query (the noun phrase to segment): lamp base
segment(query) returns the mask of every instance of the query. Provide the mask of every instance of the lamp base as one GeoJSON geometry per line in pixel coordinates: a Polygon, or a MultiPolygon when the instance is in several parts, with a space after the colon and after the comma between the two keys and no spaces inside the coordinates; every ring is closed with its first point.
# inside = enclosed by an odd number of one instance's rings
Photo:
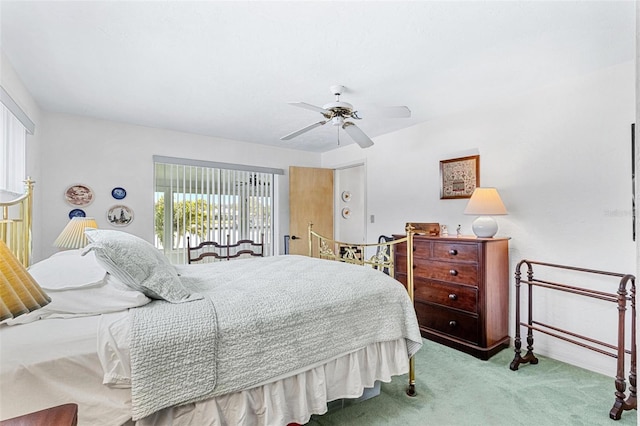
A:
{"type": "Polygon", "coordinates": [[[497,233],[498,227],[497,223],[493,217],[489,216],[479,216],[473,221],[472,225],[472,229],[474,233],[477,237],[486,238],[491,238],[497,233]]]}

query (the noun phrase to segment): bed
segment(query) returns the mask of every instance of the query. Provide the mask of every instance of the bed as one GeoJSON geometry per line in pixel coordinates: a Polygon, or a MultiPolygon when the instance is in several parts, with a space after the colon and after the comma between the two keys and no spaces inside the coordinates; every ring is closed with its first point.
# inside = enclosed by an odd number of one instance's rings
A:
{"type": "Polygon", "coordinates": [[[110,230],[86,230],[91,243],[83,250],[62,251],[29,267],[29,272],[53,300],[43,308],[0,324],[0,420],[69,402],[77,403],[79,425],[283,425],[307,422],[312,414],[324,414],[330,400],[359,397],[377,382],[410,372],[409,394],[415,393],[412,357],[422,344],[409,289],[378,269],[391,267],[393,245],[380,251],[374,245],[340,251],[340,243],[323,238],[310,229],[310,240],[318,241],[317,257],[285,255],[198,265],[172,265],[148,243],[127,233],[110,230]],[[327,261],[331,254],[344,262],[327,261]]]}

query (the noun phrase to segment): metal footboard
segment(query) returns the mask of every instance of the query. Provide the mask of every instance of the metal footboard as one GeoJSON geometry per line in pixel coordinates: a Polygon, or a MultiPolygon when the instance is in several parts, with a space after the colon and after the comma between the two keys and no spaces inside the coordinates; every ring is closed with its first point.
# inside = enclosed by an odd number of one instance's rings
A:
{"type": "MultiPolygon", "coordinates": [[[[405,237],[384,242],[367,244],[342,242],[320,235],[314,231],[311,222],[308,227],[309,256],[314,257],[372,267],[393,277],[395,269],[394,262],[394,253],[398,244],[406,243],[407,257],[407,291],[412,304],[414,300],[413,259],[413,238],[415,231],[411,224],[407,224],[405,237]],[[374,255],[366,255],[375,251],[374,255]]],[[[409,382],[406,392],[408,396],[416,396],[415,383],[415,363],[412,356],[409,361],[409,382]]]]}

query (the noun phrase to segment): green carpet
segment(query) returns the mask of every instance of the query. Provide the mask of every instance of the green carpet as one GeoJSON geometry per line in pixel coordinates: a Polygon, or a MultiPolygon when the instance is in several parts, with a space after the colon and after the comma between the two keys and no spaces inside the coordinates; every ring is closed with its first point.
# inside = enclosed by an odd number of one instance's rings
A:
{"type": "MultiPolygon", "coordinates": [[[[462,425],[466,426],[529,425],[535,426],[560,425],[605,425],[612,426],[637,424],[637,410],[624,411],[619,421],[610,420],[609,413],[615,399],[614,379],[609,377],[541,356],[537,365],[522,364],[515,373],[508,368],[514,354],[512,348],[505,349],[487,361],[481,361],[471,356],[425,339],[424,344],[416,356],[416,387],[418,395],[412,399],[404,393],[407,382],[407,375],[396,377],[389,383],[382,383],[380,395],[362,402],[350,404],[321,416],[313,416],[308,425],[313,426],[350,425],[462,425]]],[[[627,373],[627,390],[629,385],[627,373]]]]}

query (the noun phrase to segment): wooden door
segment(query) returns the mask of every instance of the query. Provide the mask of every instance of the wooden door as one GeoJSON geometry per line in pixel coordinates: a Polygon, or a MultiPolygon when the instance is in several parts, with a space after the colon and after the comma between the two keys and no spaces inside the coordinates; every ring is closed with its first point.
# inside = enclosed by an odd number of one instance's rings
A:
{"type": "Polygon", "coordinates": [[[313,222],[313,230],[326,237],[333,238],[334,192],[334,173],[332,169],[298,167],[289,167],[289,196],[290,218],[289,231],[290,235],[289,248],[289,254],[295,254],[308,255],[308,224],[313,222]]]}

